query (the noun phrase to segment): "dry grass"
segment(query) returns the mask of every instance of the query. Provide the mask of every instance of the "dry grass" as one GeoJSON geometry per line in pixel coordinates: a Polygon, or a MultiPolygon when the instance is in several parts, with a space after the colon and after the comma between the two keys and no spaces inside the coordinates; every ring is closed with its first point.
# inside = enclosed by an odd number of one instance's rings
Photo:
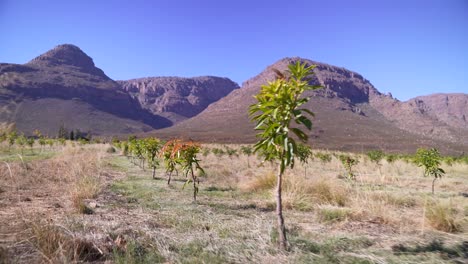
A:
{"type": "Polygon", "coordinates": [[[96,261],[103,257],[102,251],[91,242],[78,238],[69,230],[62,226],[55,225],[49,222],[39,221],[31,221],[29,224],[32,235],[31,242],[38,251],[43,259],[50,263],[70,263],[96,261]]]}
{"type": "MultiPolygon", "coordinates": [[[[34,213],[50,218],[51,222],[31,221],[29,232],[31,241],[46,261],[78,262],[86,260],[79,244],[98,245],[101,250],[107,238],[123,237],[137,245],[128,251],[105,252],[106,260],[117,263],[134,262],[139,263],[149,259],[174,263],[249,263],[279,262],[284,263],[352,263],[444,263],[439,255],[396,256],[389,249],[396,244],[426,243],[435,238],[445,240],[449,245],[463,242],[466,237],[466,219],[468,207],[466,200],[460,193],[468,192],[467,166],[459,164],[446,168],[447,174],[436,186],[433,204],[424,202],[430,193],[431,179],[422,177],[420,168],[400,160],[390,163],[383,161],[380,170],[362,155],[351,154],[361,161],[356,167],[357,181],[348,181],[340,177],[344,171],[342,164],[332,152],[320,151],[330,155],[332,161],[324,163],[317,158],[305,165],[299,163],[285,174],[283,190],[286,223],[292,248],[291,252],[278,252],[275,243],[275,222],[273,193],[276,183],[276,165],[262,162],[257,157],[242,155],[221,156],[210,153],[199,157],[207,173],[200,184],[199,204],[191,204],[191,188],[182,189],[184,176],[179,175],[169,187],[165,181],[152,179],[149,171],[143,171],[132,164],[127,158],[106,152],[106,146],[66,147],[56,151],[61,155],[41,160],[10,163],[13,179],[5,166],[0,166],[0,196],[7,205],[6,209],[25,205],[35,209],[34,213]],[[98,204],[93,215],[75,214],[79,206],[88,203],[89,198],[98,204]],[[111,169],[129,176],[110,185],[106,173],[111,169]],[[64,208],[50,209],[52,201],[60,201],[64,208]],[[33,201],[25,202],[24,197],[30,197],[33,201]],[[148,251],[157,253],[153,256],[149,256],[148,251]],[[439,231],[459,233],[453,234],[443,233],[439,231]]],[[[159,168],[157,174],[163,178],[165,168],[159,168]]],[[[2,224],[8,220],[2,212],[2,224]]],[[[231,150],[240,146],[230,145],[231,150]]],[[[11,248],[4,255],[12,254],[11,248]]],[[[227,148],[217,144],[217,148],[227,148]]],[[[0,234],[4,231],[0,225],[0,234]]]]}
{"type": "Polygon", "coordinates": [[[452,233],[461,231],[461,223],[462,219],[459,215],[458,210],[453,206],[452,202],[431,201],[427,203],[426,210],[426,217],[430,225],[436,229],[441,231],[448,232],[452,233]]]}
{"type": "Polygon", "coordinates": [[[259,175],[251,180],[246,182],[247,183],[241,183],[240,188],[245,191],[248,192],[257,192],[262,191],[269,190],[273,189],[276,185],[276,174],[271,171],[268,172],[260,175],[259,175]]]}

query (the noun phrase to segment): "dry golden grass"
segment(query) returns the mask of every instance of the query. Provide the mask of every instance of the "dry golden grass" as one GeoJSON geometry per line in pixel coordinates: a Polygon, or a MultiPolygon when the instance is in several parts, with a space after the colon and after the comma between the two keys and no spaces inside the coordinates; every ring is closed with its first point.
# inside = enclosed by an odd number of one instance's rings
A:
{"type": "Polygon", "coordinates": [[[74,234],[63,226],[55,225],[50,222],[44,221],[36,221],[28,222],[33,237],[30,240],[34,246],[39,252],[41,256],[46,262],[53,263],[74,263],[96,261],[103,257],[102,253],[93,243],[80,238],[76,238],[74,234]]]}
{"type": "MultiPolygon", "coordinates": [[[[357,221],[372,221],[388,225],[398,229],[410,231],[421,228],[421,224],[424,220],[423,210],[424,204],[424,198],[430,191],[432,178],[422,176],[422,169],[404,160],[397,160],[393,162],[382,160],[379,165],[371,162],[366,155],[358,154],[350,154],[360,162],[353,168],[357,177],[355,182],[346,181],[343,176],[345,172],[338,155],[350,153],[333,152],[321,150],[320,153],[329,155],[331,159],[328,163],[316,158],[307,164],[297,164],[293,170],[287,170],[284,180],[283,193],[283,201],[285,208],[302,211],[308,211],[325,206],[342,206],[350,214],[348,218],[357,221]]],[[[235,157],[229,157],[225,155],[215,155],[211,153],[202,158],[202,164],[209,167],[209,181],[212,186],[222,184],[226,181],[231,181],[230,186],[237,182],[234,186],[247,193],[270,191],[269,199],[273,202],[273,194],[276,184],[275,165],[270,163],[263,163],[257,158],[252,155],[249,159],[250,166],[247,166],[247,156],[241,154],[235,157]]],[[[444,168],[447,173],[442,180],[436,182],[436,194],[439,187],[441,195],[449,193],[456,196],[460,193],[468,193],[466,174],[468,170],[468,164],[455,164],[444,168]]],[[[210,148],[224,149],[225,145],[209,145],[210,148]]],[[[240,146],[229,145],[228,148],[239,150],[240,146]]],[[[463,199],[457,211],[463,211],[463,199]]]]}
{"type": "MultiPolygon", "coordinates": [[[[263,163],[257,157],[240,154],[224,155],[207,154],[199,157],[208,176],[202,178],[199,204],[191,204],[190,190],[182,190],[184,175],[179,175],[169,187],[165,181],[153,180],[149,172],[132,165],[128,158],[106,152],[107,145],[69,146],[57,148],[57,155],[43,160],[9,162],[11,175],[7,166],[0,166],[0,202],[10,203],[5,208],[14,215],[12,208],[26,205],[34,209],[34,214],[52,219],[51,222],[35,221],[29,215],[23,215],[29,225],[29,240],[41,254],[43,262],[77,262],[86,260],[84,252],[93,243],[104,245],[108,236],[121,235],[131,239],[140,239],[139,245],[151,245],[169,262],[241,263],[252,262],[260,263],[269,262],[300,263],[314,262],[327,263],[324,252],[330,251],[330,260],[345,260],[357,256],[380,263],[399,263],[406,258],[395,257],[388,249],[397,243],[424,242],[441,237],[456,237],[449,244],[459,243],[466,237],[468,204],[460,193],[468,192],[467,165],[457,164],[443,168],[448,172],[436,185],[436,195],[430,196],[431,178],[422,177],[422,169],[401,160],[390,163],[383,161],[380,169],[363,155],[350,154],[361,162],[355,167],[356,181],[343,179],[344,167],[333,152],[320,151],[331,155],[330,163],[315,159],[306,164],[297,163],[294,169],[288,169],[284,179],[283,196],[287,226],[294,251],[286,253],[275,251],[274,194],[277,167],[273,163],[263,163]],[[93,215],[75,214],[88,204],[90,198],[98,204],[93,215]],[[111,170],[129,176],[114,183],[110,189],[107,173],[111,170]],[[358,250],[351,249],[355,237],[363,237],[376,242],[367,244],[358,250]],[[65,208],[51,208],[56,200],[65,208]],[[350,243],[340,250],[340,243],[350,243]],[[391,257],[381,256],[379,252],[385,252],[391,257]],[[24,202],[27,196],[33,201],[24,202]],[[425,203],[427,199],[438,202],[425,203]],[[457,233],[446,234],[439,231],[457,233]]],[[[158,168],[158,177],[164,177],[164,168],[158,168]]],[[[2,211],[2,222],[10,224],[6,216],[2,211]]],[[[238,150],[239,146],[229,144],[228,148],[238,150]]],[[[226,148],[223,144],[209,147],[226,148]]],[[[0,225],[0,234],[5,231],[0,225]]],[[[3,255],[12,254],[7,250],[3,255]]],[[[407,259],[412,263],[420,262],[407,259]]]]}
{"type": "Polygon", "coordinates": [[[461,226],[462,218],[459,211],[454,206],[451,201],[447,202],[433,201],[428,201],[426,208],[426,217],[430,225],[436,229],[441,231],[448,232],[452,233],[461,231],[461,226]]]}

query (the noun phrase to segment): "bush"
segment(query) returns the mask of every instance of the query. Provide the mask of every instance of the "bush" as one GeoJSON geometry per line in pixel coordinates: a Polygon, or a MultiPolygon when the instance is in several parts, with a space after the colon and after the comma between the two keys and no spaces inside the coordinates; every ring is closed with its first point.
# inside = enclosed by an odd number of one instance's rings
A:
{"type": "Polygon", "coordinates": [[[327,163],[331,161],[332,158],[330,154],[318,152],[314,155],[324,163],[327,163]]]}
{"type": "Polygon", "coordinates": [[[374,150],[367,152],[367,155],[371,161],[377,164],[379,164],[382,159],[383,159],[384,155],[384,153],[382,151],[378,150],[374,150]]]}

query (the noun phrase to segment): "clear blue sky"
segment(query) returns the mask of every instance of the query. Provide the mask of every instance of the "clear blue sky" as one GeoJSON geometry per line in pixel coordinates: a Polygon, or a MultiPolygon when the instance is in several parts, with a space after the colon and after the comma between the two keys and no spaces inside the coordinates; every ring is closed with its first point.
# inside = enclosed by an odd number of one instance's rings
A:
{"type": "Polygon", "coordinates": [[[226,76],[239,83],[259,73],[267,66],[284,57],[297,56],[341,66],[360,73],[382,92],[390,92],[401,101],[415,96],[437,92],[468,92],[468,0],[460,0],[327,1],[297,0],[280,1],[206,0],[153,0],[112,1],[96,0],[66,1],[46,0],[0,0],[0,62],[23,63],[59,44],[70,43],[78,46],[94,59],[97,66],[101,68],[113,79],[125,79],[150,76],[188,76],[211,75],[226,76]]]}

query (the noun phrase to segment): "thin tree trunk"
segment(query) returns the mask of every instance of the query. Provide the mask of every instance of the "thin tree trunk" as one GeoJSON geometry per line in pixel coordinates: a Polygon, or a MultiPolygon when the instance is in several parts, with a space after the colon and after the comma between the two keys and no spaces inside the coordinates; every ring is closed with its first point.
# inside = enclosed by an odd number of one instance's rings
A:
{"type": "Polygon", "coordinates": [[[287,241],[286,232],[283,215],[282,212],[282,179],[283,173],[281,169],[281,165],[279,165],[279,170],[277,179],[276,200],[277,205],[276,210],[278,224],[279,246],[281,250],[286,250],[287,248],[287,241]]]}
{"type": "Polygon", "coordinates": [[[153,167],[152,178],[155,179],[156,167],[155,166],[153,167]]]}
{"type": "Polygon", "coordinates": [[[193,171],[193,167],[190,168],[191,172],[191,175],[193,183],[194,190],[193,195],[193,199],[195,203],[196,201],[197,189],[195,176],[193,171]]]}
{"type": "Polygon", "coordinates": [[[170,171],[168,175],[168,179],[167,184],[170,185],[171,178],[172,174],[172,171],[170,171]]]}
{"type": "Polygon", "coordinates": [[[435,182],[437,179],[438,178],[434,178],[434,180],[432,182],[432,193],[434,196],[434,190],[435,186],[434,188],[435,182]]]}

